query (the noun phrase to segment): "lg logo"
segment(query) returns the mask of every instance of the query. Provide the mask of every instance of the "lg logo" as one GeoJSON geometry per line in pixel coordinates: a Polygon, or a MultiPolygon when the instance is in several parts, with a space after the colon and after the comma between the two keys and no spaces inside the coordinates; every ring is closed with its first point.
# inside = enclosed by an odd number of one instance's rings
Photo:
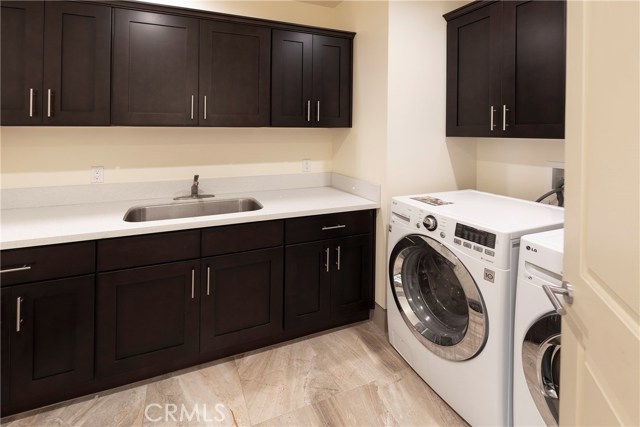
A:
{"type": "Polygon", "coordinates": [[[536,248],[532,247],[529,245],[527,245],[526,248],[526,250],[531,251],[535,253],[539,252],[538,251],[536,248]]]}

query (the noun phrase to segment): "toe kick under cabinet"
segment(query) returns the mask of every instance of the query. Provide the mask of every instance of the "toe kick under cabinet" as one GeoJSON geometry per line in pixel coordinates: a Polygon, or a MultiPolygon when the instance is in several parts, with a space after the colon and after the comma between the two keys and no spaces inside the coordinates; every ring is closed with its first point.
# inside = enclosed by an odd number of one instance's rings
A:
{"type": "Polygon", "coordinates": [[[369,210],[160,233],[1,251],[2,341],[2,416],[129,383],[164,373],[368,318],[373,301],[373,251],[375,211],[369,210]]]}

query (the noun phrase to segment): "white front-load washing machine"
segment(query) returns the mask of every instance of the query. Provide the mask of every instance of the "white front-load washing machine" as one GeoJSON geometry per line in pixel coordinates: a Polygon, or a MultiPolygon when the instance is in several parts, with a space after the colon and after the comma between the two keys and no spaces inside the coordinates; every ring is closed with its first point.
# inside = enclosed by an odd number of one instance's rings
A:
{"type": "Polygon", "coordinates": [[[512,424],[513,317],[517,263],[520,237],[525,234],[563,227],[563,209],[556,207],[470,190],[393,197],[391,204],[388,247],[389,261],[389,288],[387,294],[388,325],[390,342],[427,384],[469,423],[475,426],[503,426],[512,424]]]}
{"type": "Polygon", "coordinates": [[[513,407],[514,426],[557,426],[559,411],[561,327],[561,318],[556,308],[562,311],[563,298],[559,300],[559,306],[555,308],[550,298],[556,299],[556,295],[547,295],[548,291],[564,292],[562,278],[564,235],[564,229],[550,231],[523,236],[521,240],[516,296],[516,304],[514,330],[514,398],[513,407]],[[545,286],[549,289],[546,293],[545,286]]]}

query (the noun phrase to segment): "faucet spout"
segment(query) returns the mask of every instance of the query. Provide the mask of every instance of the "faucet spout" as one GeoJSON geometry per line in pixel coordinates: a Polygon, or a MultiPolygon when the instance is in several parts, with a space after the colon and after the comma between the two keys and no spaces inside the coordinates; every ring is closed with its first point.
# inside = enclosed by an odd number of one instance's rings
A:
{"type": "Polygon", "coordinates": [[[199,179],[199,175],[194,175],[192,187],[191,185],[191,197],[197,198],[198,194],[199,179]]]}
{"type": "Polygon", "coordinates": [[[199,175],[194,175],[192,184],[190,194],[189,196],[182,196],[174,197],[174,200],[184,200],[201,199],[215,197],[213,194],[199,194],[199,175]]]}

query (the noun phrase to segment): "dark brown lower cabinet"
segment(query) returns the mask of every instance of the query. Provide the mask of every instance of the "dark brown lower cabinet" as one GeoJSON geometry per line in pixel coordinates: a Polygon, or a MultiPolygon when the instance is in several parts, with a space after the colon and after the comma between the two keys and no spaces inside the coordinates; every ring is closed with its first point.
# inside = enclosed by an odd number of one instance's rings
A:
{"type": "Polygon", "coordinates": [[[326,241],[314,242],[286,246],[285,269],[285,314],[284,325],[286,330],[314,330],[330,323],[331,299],[331,274],[327,260],[330,248],[326,241]]]}
{"type": "Polygon", "coordinates": [[[376,211],[370,210],[208,228],[2,251],[1,328],[2,416],[80,396],[227,356],[368,318],[373,299],[373,230],[376,211]]]}
{"type": "Polygon", "coordinates": [[[351,319],[354,314],[361,313],[367,313],[373,302],[372,288],[373,276],[372,238],[369,234],[342,238],[334,241],[333,246],[335,253],[335,260],[332,272],[331,289],[332,319],[334,323],[342,323],[351,319]]]}
{"type": "MultiPolygon", "coordinates": [[[[94,366],[94,275],[57,280],[16,286],[11,289],[8,307],[11,314],[9,318],[10,340],[10,367],[11,371],[10,384],[12,405],[17,408],[27,408],[57,401],[73,392],[73,389],[93,380],[94,366]]],[[[3,315],[3,330],[5,320],[3,315]]]]}
{"type": "Polygon", "coordinates": [[[218,351],[228,347],[279,335],[282,331],[283,305],[282,301],[283,287],[283,249],[280,247],[206,258],[202,260],[201,313],[200,332],[201,352],[218,351]]]}
{"type": "Polygon", "coordinates": [[[359,317],[368,318],[368,312],[372,304],[372,268],[373,264],[372,251],[372,239],[370,235],[358,235],[335,239],[286,246],[285,303],[285,330],[315,331],[351,322],[359,317]]]}
{"type": "Polygon", "coordinates": [[[96,335],[97,345],[96,366],[98,378],[121,374],[132,371],[166,367],[195,356],[198,352],[199,324],[199,260],[180,262],[130,269],[98,274],[97,279],[97,326],[96,335]]]}

